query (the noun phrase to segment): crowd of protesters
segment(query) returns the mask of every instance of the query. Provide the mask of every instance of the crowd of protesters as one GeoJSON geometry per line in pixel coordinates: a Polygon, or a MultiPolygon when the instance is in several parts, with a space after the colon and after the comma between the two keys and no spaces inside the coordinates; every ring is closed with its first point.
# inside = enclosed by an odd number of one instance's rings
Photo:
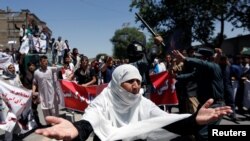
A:
{"type": "MultiPolygon", "coordinates": [[[[56,98],[53,85],[57,79],[73,81],[82,86],[85,87],[92,85],[98,85],[104,83],[109,83],[112,78],[112,74],[115,68],[120,65],[129,63],[132,60],[126,59],[122,60],[116,59],[111,56],[104,56],[90,61],[87,54],[79,53],[77,48],[71,48],[68,40],[64,40],[60,35],[56,41],[54,37],[49,41],[45,30],[39,31],[36,27],[31,24],[27,29],[16,27],[16,28],[20,30],[20,44],[24,43],[26,37],[30,48],[28,54],[41,54],[39,60],[39,65],[31,59],[29,62],[25,62],[25,54],[21,54],[18,49],[13,48],[9,49],[1,50],[2,55],[8,55],[12,57],[12,61],[1,66],[1,77],[5,76],[5,79],[11,80],[10,84],[17,86],[24,87],[32,91],[32,109],[35,120],[38,126],[42,126],[39,120],[37,110],[37,106],[41,104],[44,116],[58,116],[59,111],[55,108],[59,105],[55,100],[56,98]],[[40,41],[34,42],[33,37],[39,38],[47,41],[45,49],[40,48],[36,49],[36,44],[40,41]],[[48,50],[52,50],[52,62],[49,62],[48,57],[46,54],[48,50]],[[48,65],[52,63],[52,67],[48,65]]],[[[176,52],[172,54],[166,54],[164,57],[160,56],[156,56],[148,65],[150,69],[146,72],[150,75],[166,71],[173,77],[174,81],[172,88],[177,92],[179,102],[178,107],[180,113],[195,113],[199,107],[199,103],[204,104],[207,99],[211,98],[217,98],[217,102],[225,102],[226,105],[231,106],[234,112],[230,115],[229,115],[232,120],[237,120],[236,113],[246,113],[250,108],[244,105],[244,94],[249,86],[245,84],[250,82],[250,76],[249,57],[240,55],[229,57],[224,54],[221,49],[217,48],[213,50],[209,49],[207,56],[214,64],[218,64],[218,67],[213,67],[222,73],[217,77],[203,77],[207,71],[212,69],[204,67],[204,61],[202,65],[193,65],[198,62],[205,59],[203,54],[195,48],[191,47],[186,50],[182,50],[182,52],[176,52]],[[208,94],[202,95],[206,89],[219,89],[221,95],[213,97],[208,94]],[[187,77],[187,74],[195,76],[194,78],[187,77]],[[185,57],[192,58],[187,61],[185,57]],[[214,80],[215,78],[221,79],[220,81],[214,80]],[[196,62],[191,59],[196,58],[196,62]],[[211,81],[207,79],[212,79],[211,81]]],[[[209,90],[206,92],[210,92],[214,92],[209,90]]]]}
{"type": "MultiPolygon", "coordinates": [[[[114,64],[114,58],[107,56],[103,56],[100,60],[95,59],[90,62],[87,56],[78,53],[78,48],[73,48],[70,52],[69,45],[66,40],[61,42],[62,37],[58,37],[57,41],[50,43],[47,50],[52,50],[52,62],[49,62],[48,57],[46,52],[38,52],[34,50],[30,46],[28,54],[24,54],[20,53],[18,49],[10,49],[1,50],[1,58],[7,57],[11,58],[4,63],[1,63],[0,67],[1,73],[1,79],[16,87],[20,87],[25,88],[32,91],[32,101],[31,105],[26,105],[31,107],[32,117],[35,121],[37,127],[42,127],[38,114],[37,108],[39,104],[40,105],[45,119],[46,116],[59,116],[59,109],[58,96],[55,92],[55,84],[58,79],[73,81],[76,83],[85,87],[91,85],[95,85],[109,82],[111,79],[111,75],[115,67],[119,65],[117,60],[114,64]],[[35,62],[38,60],[28,60],[28,63],[25,57],[28,56],[39,56],[39,62],[35,62]],[[49,64],[53,64],[50,67],[49,64]]],[[[22,125],[22,129],[27,129],[27,125],[29,121],[28,116],[18,118],[18,124],[14,128],[13,132],[5,132],[5,140],[13,140],[13,134],[16,134],[20,132],[19,125],[22,125]]],[[[24,41],[20,40],[23,45],[24,41]]],[[[30,35],[33,39],[33,34],[30,35]]],[[[31,45],[34,46],[33,42],[31,45]]],[[[39,36],[38,34],[35,36],[39,36]]],[[[28,44],[30,45],[30,41],[28,44]]]]}

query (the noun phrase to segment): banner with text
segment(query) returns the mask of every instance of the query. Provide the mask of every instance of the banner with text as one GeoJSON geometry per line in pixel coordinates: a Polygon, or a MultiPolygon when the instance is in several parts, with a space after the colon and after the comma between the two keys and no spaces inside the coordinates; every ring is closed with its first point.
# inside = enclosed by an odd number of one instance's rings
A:
{"type": "MultiPolygon", "coordinates": [[[[59,81],[64,99],[65,105],[66,108],[74,110],[83,112],[90,102],[107,86],[107,84],[95,85],[90,86],[86,87],[81,86],[74,82],[69,81],[65,80],[59,80],[59,81]]],[[[150,95],[150,99],[157,105],[178,105],[178,101],[175,88],[174,86],[175,84],[175,80],[169,77],[168,72],[166,71],[161,73],[152,75],[150,77],[154,87],[155,87],[156,91],[152,94],[150,95]]]]}
{"type": "Polygon", "coordinates": [[[59,80],[59,82],[61,86],[62,93],[64,96],[65,107],[69,109],[75,110],[78,111],[83,112],[88,105],[107,85],[108,84],[94,85],[86,87],[79,85],[77,83],[65,80],[59,80]]]}
{"type": "Polygon", "coordinates": [[[31,96],[31,91],[26,91],[28,90],[24,89],[8,84],[8,82],[4,80],[0,79],[0,129],[2,129],[11,132],[13,129],[19,117],[23,112],[25,109],[30,107],[31,106],[26,103],[30,100],[31,96]]]}

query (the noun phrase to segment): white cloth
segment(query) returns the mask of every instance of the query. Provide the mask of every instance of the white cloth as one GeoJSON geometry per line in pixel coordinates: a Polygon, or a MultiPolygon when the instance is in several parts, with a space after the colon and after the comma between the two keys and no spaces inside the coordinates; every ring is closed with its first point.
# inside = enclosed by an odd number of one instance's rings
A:
{"type": "Polygon", "coordinates": [[[53,76],[56,71],[57,73],[57,68],[55,67],[47,67],[47,69],[45,70],[43,70],[40,68],[35,71],[34,74],[33,84],[37,85],[40,98],[41,102],[41,109],[51,109],[55,108],[55,107],[58,103],[55,102],[55,97],[56,97],[55,93],[55,89],[53,76]]]}
{"type": "Polygon", "coordinates": [[[174,122],[188,117],[191,114],[169,114],[163,111],[152,102],[148,99],[142,96],[143,91],[142,90],[136,95],[128,92],[120,86],[122,82],[132,79],[136,79],[141,80],[140,74],[137,68],[129,64],[125,64],[117,67],[112,74],[112,79],[107,88],[104,89],[100,95],[98,95],[85,111],[85,114],[83,115],[83,119],[89,121],[93,128],[96,135],[103,141],[120,140],[120,139],[125,140],[146,139],[149,132],[174,122]]]}
{"type": "Polygon", "coordinates": [[[166,67],[164,63],[162,62],[160,62],[159,65],[159,71],[161,72],[166,71],[166,67]]]}
{"type": "MultiPolygon", "coordinates": [[[[25,38],[24,40],[23,38],[23,41],[20,47],[19,52],[22,54],[28,54],[30,48],[29,45],[29,38],[25,38]]],[[[26,37],[26,36],[25,35],[25,37],[26,37]]]]}

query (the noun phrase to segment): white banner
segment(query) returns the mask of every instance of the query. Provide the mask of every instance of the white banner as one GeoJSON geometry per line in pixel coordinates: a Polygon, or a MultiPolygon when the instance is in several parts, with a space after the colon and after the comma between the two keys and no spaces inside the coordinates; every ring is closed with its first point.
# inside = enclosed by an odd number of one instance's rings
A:
{"type": "Polygon", "coordinates": [[[31,96],[31,91],[8,84],[5,80],[0,79],[0,123],[0,128],[7,131],[11,132],[13,129],[18,119],[18,118],[26,108],[30,108],[31,105],[27,103],[30,100],[31,96]]]}
{"type": "MultiPolygon", "coordinates": [[[[35,50],[39,53],[45,53],[46,51],[47,44],[46,40],[43,40],[39,38],[33,37],[33,43],[35,50]]],[[[19,52],[22,54],[28,54],[30,48],[29,45],[29,38],[25,38],[21,45],[19,52]]]]}
{"type": "Polygon", "coordinates": [[[34,46],[37,52],[40,53],[45,53],[46,51],[46,44],[47,44],[46,40],[41,40],[43,39],[33,37],[34,46]]]}
{"type": "Polygon", "coordinates": [[[22,43],[20,47],[19,52],[22,54],[28,54],[29,50],[29,39],[27,38],[25,38],[22,43]]]}

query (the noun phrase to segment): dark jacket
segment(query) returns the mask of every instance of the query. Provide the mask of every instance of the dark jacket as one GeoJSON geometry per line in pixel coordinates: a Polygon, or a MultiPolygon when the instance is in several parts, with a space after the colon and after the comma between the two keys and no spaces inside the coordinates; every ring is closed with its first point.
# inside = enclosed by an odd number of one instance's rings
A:
{"type": "Polygon", "coordinates": [[[193,72],[188,74],[184,74],[177,76],[177,80],[180,79],[195,79],[197,83],[197,97],[200,103],[203,104],[209,99],[212,98],[216,101],[215,102],[224,100],[224,91],[223,78],[221,70],[219,65],[213,62],[211,62],[195,58],[191,58],[187,57],[185,60],[184,64],[188,65],[192,67],[194,67],[197,69],[193,72]]]}

